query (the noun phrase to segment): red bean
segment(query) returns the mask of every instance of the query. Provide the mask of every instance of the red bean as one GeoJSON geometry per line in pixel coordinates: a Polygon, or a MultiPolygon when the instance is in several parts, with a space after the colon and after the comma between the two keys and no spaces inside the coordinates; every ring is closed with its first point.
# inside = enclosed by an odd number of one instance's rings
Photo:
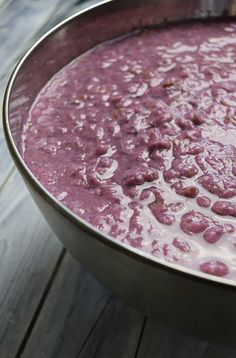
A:
{"type": "Polygon", "coordinates": [[[216,226],[213,228],[211,228],[205,231],[203,235],[204,240],[210,244],[212,244],[216,242],[222,237],[223,233],[223,227],[221,226],[216,226]]]}
{"type": "Polygon", "coordinates": [[[211,201],[208,197],[204,196],[200,197],[199,196],[196,200],[198,205],[202,207],[208,208],[210,206],[211,202],[211,201]]]}
{"type": "Polygon", "coordinates": [[[197,234],[204,232],[208,227],[209,225],[203,214],[194,211],[190,211],[190,212],[185,214],[182,216],[180,226],[182,230],[186,233],[190,235],[197,234]]]}
{"type": "Polygon", "coordinates": [[[222,216],[226,216],[228,215],[234,217],[236,217],[236,205],[229,202],[223,201],[218,201],[213,205],[212,210],[213,211],[218,214],[222,216]]]}
{"type": "Polygon", "coordinates": [[[220,261],[216,260],[210,260],[212,261],[205,262],[200,265],[200,270],[205,273],[221,277],[227,275],[229,271],[227,265],[220,261]]]}

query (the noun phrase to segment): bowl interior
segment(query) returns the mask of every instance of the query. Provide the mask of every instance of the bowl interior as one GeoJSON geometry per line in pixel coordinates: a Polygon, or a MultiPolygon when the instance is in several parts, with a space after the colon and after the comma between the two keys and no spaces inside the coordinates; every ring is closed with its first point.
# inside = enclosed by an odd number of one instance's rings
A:
{"type": "MultiPolygon", "coordinates": [[[[141,0],[137,2],[136,0],[105,0],[77,14],[66,20],[57,26],[34,45],[19,63],[10,80],[6,95],[5,108],[5,121],[7,122],[8,134],[8,140],[15,156],[16,162],[23,163],[20,153],[20,141],[22,126],[28,114],[33,101],[40,90],[53,75],[77,56],[81,54],[103,41],[111,39],[122,35],[141,27],[147,27],[159,25],[167,22],[183,21],[195,18],[205,18],[210,14],[216,17],[220,17],[224,14],[234,15],[236,10],[234,1],[175,0],[141,0]]],[[[226,282],[222,279],[210,278],[219,282],[226,282]]],[[[202,277],[206,277],[209,275],[201,275],[197,273],[195,274],[202,277]]],[[[63,206],[58,203],[57,205],[63,210],[63,206]]],[[[45,189],[44,196],[48,195],[45,189]]],[[[32,174],[32,180],[36,180],[32,174]]]]}
{"type": "Polygon", "coordinates": [[[9,124],[14,143],[19,151],[19,141],[21,133],[22,123],[27,116],[32,103],[35,97],[40,90],[53,75],[77,56],[103,41],[117,37],[141,27],[153,26],[167,22],[206,17],[210,13],[215,16],[220,16],[227,11],[232,14],[235,9],[232,1],[176,0],[144,0],[140,1],[130,0],[125,1],[121,0],[105,0],[84,10],[80,13],[63,22],[46,35],[27,53],[18,66],[13,76],[9,90],[9,124]]]}

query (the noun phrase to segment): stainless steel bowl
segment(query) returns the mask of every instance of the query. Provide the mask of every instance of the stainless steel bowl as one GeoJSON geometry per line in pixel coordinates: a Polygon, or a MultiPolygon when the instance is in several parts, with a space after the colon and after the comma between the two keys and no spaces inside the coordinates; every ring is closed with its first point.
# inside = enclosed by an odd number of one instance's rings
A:
{"type": "Polygon", "coordinates": [[[75,215],[54,198],[37,180],[23,161],[19,152],[19,144],[22,124],[37,93],[56,72],[77,56],[100,42],[123,34],[143,26],[151,26],[168,22],[197,18],[232,16],[236,15],[236,1],[224,0],[212,0],[206,1],[190,0],[106,0],[88,8],[65,20],[45,35],[30,49],[17,66],[12,75],[6,90],[3,113],[3,121],[7,144],[17,167],[37,204],[50,225],[69,252],[95,276],[108,287],[133,305],[162,322],[173,326],[204,339],[231,346],[236,346],[236,332],[234,328],[236,320],[236,282],[211,276],[159,260],[149,255],[120,243],[99,231],[75,215]]]}

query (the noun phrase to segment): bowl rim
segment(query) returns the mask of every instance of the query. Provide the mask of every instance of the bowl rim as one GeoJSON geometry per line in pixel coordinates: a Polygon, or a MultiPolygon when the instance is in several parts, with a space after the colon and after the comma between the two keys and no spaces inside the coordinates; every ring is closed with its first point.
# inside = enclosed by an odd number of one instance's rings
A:
{"type": "Polygon", "coordinates": [[[9,151],[21,175],[27,179],[37,193],[41,196],[63,216],[68,220],[72,222],[83,230],[87,231],[93,238],[98,240],[116,250],[137,260],[159,269],[171,271],[173,274],[182,276],[199,281],[205,284],[210,284],[233,289],[236,287],[236,280],[224,278],[208,274],[202,272],[160,259],[148,253],[121,242],[93,226],[83,219],[74,213],[67,207],[63,204],[46,189],[33,174],[22,158],[16,145],[13,138],[10,126],[9,113],[9,106],[11,93],[16,79],[22,67],[27,59],[33,52],[44,40],[64,26],[66,24],[81,16],[85,13],[96,8],[116,1],[117,0],[101,0],[94,4],[89,4],[82,9],[64,19],[54,26],[40,37],[25,53],[17,63],[9,79],[4,93],[2,114],[3,116],[3,126],[5,138],[9,151]]]}

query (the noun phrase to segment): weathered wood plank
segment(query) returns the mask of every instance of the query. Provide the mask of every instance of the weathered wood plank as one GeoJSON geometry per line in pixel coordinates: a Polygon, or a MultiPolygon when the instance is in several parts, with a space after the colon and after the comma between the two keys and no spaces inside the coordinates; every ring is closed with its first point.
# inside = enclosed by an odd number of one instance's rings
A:
{"type": "MultiPolygon", "coordinates": [[[[6,84],[10,75],[10,73],[18,59],[26,50],[41,34],[49,29],[53,25],[64,17],[68,12],[72,11],[73,7],[81,1],[77,0],[68,0],[65,2],[62,0],[49,0],[31,1],[21,0],[23,1],[13,0],[11,1],[7,0],[0,5],[0,41],[1,45],[0,52],[1,56],[0,71],[0,111],[2,111],[2,100],[6,84]]],[[[5,144],[4,139],[2,126],[2,122],[0,119],[0,155],[1,159],[0,164],[0,188],[5,182],[13,168],[13,164],[5,144]]]]}
{"type": "MultiPolygon", "coordinates": [[[[1,30],[0,33],[1,53],[0,76],[1,78],[4,73],[9,73],[9,70],[28,45],[37,38],[40,31],[45,25],[48,26],[52,18],[57,19],[57,13],[62,7],[64,15],[76,2],[76,0],[68,0],[65,2],[61,0],[47,0],[33,1],[21,0],[23,1],[14,0],[9,3],[9,6],[3,6],[0,10],[0,26],[1,30]]],[[[60,11],[60,17],[62,14],[60,11]]]]}
{"type": "Polygon", "coordinates": [[[205,348],[206,344],[194,338],[187,336],[168,327],[166,327],[158,323],[151,319],[148,319],[144,330],[139,349],[137,354],[137,358],[176,358],[201,358],[205,348]]]}
{"type": "Polygon", "coordinates": [[[56,23],[66,16],[75,6],[80,3],[80,0],[68,0],[65,2],[62,0],[45,0],[35,1],[21,0],[23,1],[13,0],[11,1],[7,0],[0,8],[0,39],[1,47],[0,51],[1,55],[0,72],[0,93],[1,98],[9,75],[19,57],[23,54],[30,45],[40,37],[40,35],[52,27],[56,23]]]}
{"type": "Polygon", "coordinates": [[[113,358],[134,358],[137,347],[142,330],[144,316],[139,312],[134,309],[118,298],[113,297],[107,306],[105,311],[94,330],[91,334],[82,350],[76,358],[86,358],[91,357],[102,358],[106,357],[113,358]]]}
{"type": "Polygon", "coordinates": [[[0,191],[4,184],[5,183],[6,183],[10,175],[14,169],[14,165],[10,157],[10,155],[6,147],[3,136],[2,139],[0,134],[0,159],[1,157],[0,164],[0,191]]]}
{"type": "Polygon", "coordinates": [[[5,2],[6,5],[7,0],[0,0],[0,7],[3,7],[5,2]]]}
{"type": "Polygon", "coordinates": [[[83,9],[88,6],[90,6],[97,3],[99,1],[97,0],[82,0],[81,3],[77,4],[79,5],[74,6],[70,12],[70,14],[72,14],[78,11],[83,9]]]}
{"type": "Polygon", "coordinates": [[[207,345],[205,349],[201,358],[235,358],[236,356],[236,352],[235,350],[227,349],[223,347],[215,346],[211,345],[207,345]]]}
{"type": "Polygon", "coordinates": [[[137,354],[137,358],[174,358],[236,358],[236,351],[231,350],[220,346],[214,346],[208,343],[198,340],[197,338],[191,337],[164,326],[150,319],[148,319],[145,327],[137,354]]]}
{"type": "MultiPolygon", "coordinates": [[[[13,164],[3,139],[2,127],[0,124],[0,153],[1,157],[0,166],[0,248],[0,315],[1,319],[0,332],[0,357],[14,357],[26,333],[35,312],[43,295],[60,255],[62,248],[42,218],[29,196],[22,182],[13,169],[13,164]]],[[[36,2],[22,1],[12,1],[4,4],[0,10],[0,19],[1,63],[0,67],[1,87],[1,98],[9,71],[18,57],[22,54],[26,45],[34,40],[43,25],[48,24],[50,18],[53,14],[62,0],[36,2]]],[[[65,12],[75,0],[70,0],[63,7],[65,12]]]]}
{"type": "Polygon", "coordinates": [[[111,294],[106,290],[91,276],[68,254],[67,254],[52,287],[41,313],[24,350],[21,356],[23,358],[68,358],[76,357],[96,322],[100,316],[111,294]]]}
{"type": "Polygon", "coordinates": [[[0,290],[0,315],[1,319],[0,330],[0,357],[6,358],[14,357],[25,334],[46,287],[61,253],[62,248],[39,213],[26,191],[22,182],[16,172],[11,178],[0,194],[0,290]]]}

